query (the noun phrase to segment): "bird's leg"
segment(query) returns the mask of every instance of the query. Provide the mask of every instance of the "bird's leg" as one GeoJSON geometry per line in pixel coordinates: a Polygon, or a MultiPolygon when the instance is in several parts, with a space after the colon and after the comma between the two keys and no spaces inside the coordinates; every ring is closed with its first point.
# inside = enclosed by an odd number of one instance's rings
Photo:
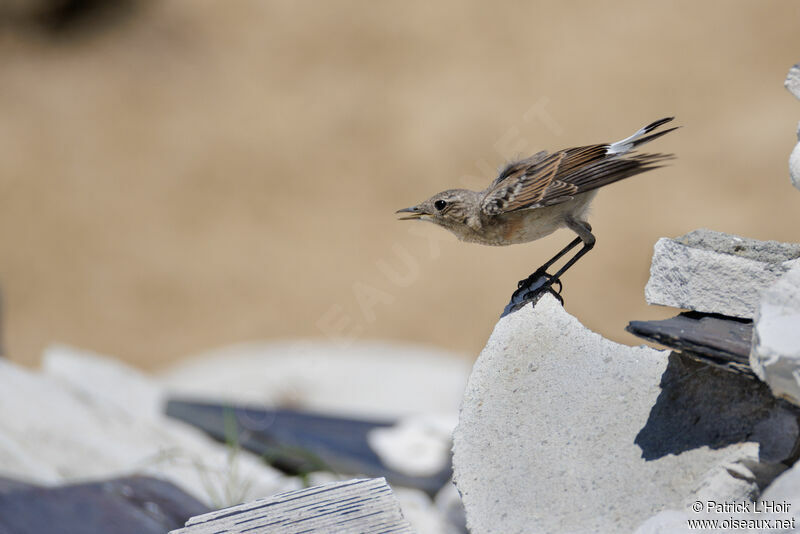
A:
{"type": "Polygon", "coordinates": [[[546,292],[551,292],[563,305],[563,299],[560,295],[562,288],[560,277],[584,255],[592,249],[596,241],[595,237],[591,232],[591,226],[586,222],[572,219],[568,219],[565,224],[579,236],[527,278],[518,283],[518,289],[513,293],[510,301],[504,311],[503,316],[520,308],[528,302],[535,302],[546,292]],[[571,250],[582,243],[583,247],[571,258],[553,275],[548,274],[546,270],[571,250]],[[558,292],[554,291],[552,286],[557,283],[559,287],[558,292]]]}
{"type": "Polygon", "coordinates": [[[518,282],[518,288],[531,282],[543,275],[547,275],[546,271],[551,265],[557,261],[567,253],[578,245],[582,243],[582,239],[578,237],[571,242],[565,247],[528,277],[525,279],[518,282]]]}
{"type": "Polygon", "coordinates": [[[556,260],[562,256],[569,250],[579,242],[583,242],[583,247],[560,268],[554,275],[550,276],[547,285],[548,288],[557,282],[561,285],[561,276],[580,259],[593,248],[596,241],[591,227],[588,222],[582,221],[575,219],[567,219],[566,222],[567,227],[578,235],[577,239],[570,243],[568,247],[560,252],[542,267],[549,267],[556,260]]]}

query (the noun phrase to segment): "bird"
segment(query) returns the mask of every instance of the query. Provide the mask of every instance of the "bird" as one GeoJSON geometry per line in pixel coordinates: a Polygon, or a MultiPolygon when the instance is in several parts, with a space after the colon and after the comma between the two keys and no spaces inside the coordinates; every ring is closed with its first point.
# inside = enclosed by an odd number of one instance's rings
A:
{"type": "Polygon", "coordinates": [[[416,205],[398,210],[401,220],[420,220],[433,223],[453,233],[462,241],[494,246],[503,246],[530,242],[543,238],[562,228],[570,229],[577,237],[529,276],[519,282],[504,315],[531,301],[535,302],[544,292],[551,292],[564,304],[560,296],[562,275],[595,246],[596,240],[587,218],[589,206],[600,188],[621,180],[662,167],[664,163],[674,158],[673,154],[651,153],[637,153],[639,147],[679,128],[657,129],[675,119],[667,117],[652,122],[620,141],[568,148],[552,152],[540,151],[527,158],[507,164],[487,188],[481,191],[462,189],[445,190],[416,205]],[[552,275],[546,271],[579,244],[583,246],[552,275]],[[557,293],[552,289],[556,283],[560,289],[557,293]]]}

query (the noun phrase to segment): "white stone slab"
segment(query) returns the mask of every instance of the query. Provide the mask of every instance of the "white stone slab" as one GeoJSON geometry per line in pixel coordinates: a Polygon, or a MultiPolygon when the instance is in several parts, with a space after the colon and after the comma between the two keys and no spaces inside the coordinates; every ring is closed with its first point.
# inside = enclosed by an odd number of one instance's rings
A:
{"type": "Polygon", "coordinates": [[[792,266],[800,263],[800,245],[748,239],[703,229],[694,231],[675,239],[662,238],[655,244],[650,277],[645,290],[647,303],[745,318],[752,318],[759,300],[760,293],[773,283],[792,266]]]}
{"type": "Polygon", "coordinates": [[[339,482],[288,492],[192,518],[183,529],[174,530],[170,534],[295,534],[299,533],[316,534],[364,534],[386,532],[401,534],[411,534],[415,532],[403,516],[398,504],[384,478],[374,479],[357,479],[344,482],[339,482]]]}

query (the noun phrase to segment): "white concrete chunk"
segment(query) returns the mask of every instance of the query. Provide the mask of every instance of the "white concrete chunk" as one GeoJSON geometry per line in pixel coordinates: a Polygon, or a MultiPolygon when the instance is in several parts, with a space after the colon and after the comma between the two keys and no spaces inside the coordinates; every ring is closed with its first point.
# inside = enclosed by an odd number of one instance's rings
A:
{"type": "Polygon", "coordinates": [[[645,289],[647,303],[745,318],[753,317],[759,300],[760,292],[767,288],[791,267],[800,263],[800,245],[749,239],[712,231],[700,229],[675,239],[661,238],[655,245],[651,268],[650,278],[645,289]]]}
{"type": "Polygon", "coordinates": [[[368,433],[367,440],[370,447],[378,456],[385,465],[399,472],[414,476],[432,476],[449,466],[452,432],[457,423],[457,414],[428,414],[404,417],[392,426],[375,428],[368,433]]]}
{"type": "Polygon", "coordinates": [[[756,374],[769,385],[775,395],[800,405],[800,265],[795,267],[785,274],[762,294],[755,320],[752,351],[750,357],[750,364],[756,374]]]}
{"type": "Polygon", "coordinates": [[[789,71],[785,80],[784,85],[796,98],[800,99],[800,63],[791,67],[789,71]]]}
{"type": "MultiPolygon", "coordinates": [[[[794,187],[800,189],[800,141],[795,147],[790,155],[789,162],[790,179],[794,187]]],[[[800,138],[800,129],[798,132],[800,138]]]]}
{"type": "Polygon", "coordinates": [[[663,510],[684,510],[696,498],[734,499],[754,492],[781,468],[772,464],[789,458],[799,435],[794,415],[759,382],[694,362],[681,356],[644,347],[628,347],[611,342],[583,327],[548,294],[533,308],[529,306],[500,320],[475,365],[469,380],[454,441],[454,477],[466,509],[471,534],[546,532],[630,532],[650,517],[663,510]]]}

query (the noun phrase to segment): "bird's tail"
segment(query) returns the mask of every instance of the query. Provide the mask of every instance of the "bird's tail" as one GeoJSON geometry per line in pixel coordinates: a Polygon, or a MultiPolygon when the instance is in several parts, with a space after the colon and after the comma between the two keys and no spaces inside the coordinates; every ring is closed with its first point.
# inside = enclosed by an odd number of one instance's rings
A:
{"type": "Polygon", "coordinates": [[[629,137],[611,144],[608,146],[607,153],[608,155],[624,154],[639,146],[656,139],[678,128],[676,127],[650,134],[652,132],[664,124],[672,121],[675,117],[667,117],[656,121],[642,128],[629,137]]]}

